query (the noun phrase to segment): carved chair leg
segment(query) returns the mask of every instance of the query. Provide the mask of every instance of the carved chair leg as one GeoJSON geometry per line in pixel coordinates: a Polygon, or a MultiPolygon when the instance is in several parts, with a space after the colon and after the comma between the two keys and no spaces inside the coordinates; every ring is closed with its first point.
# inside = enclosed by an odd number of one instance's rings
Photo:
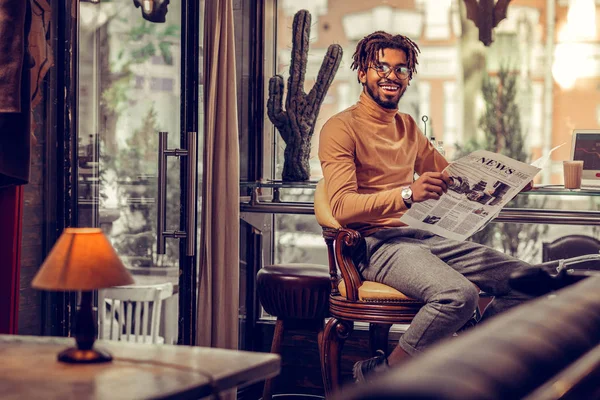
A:
{"type": "Polygon", "coordinates": [[[369,329],[369,334],[370,350],[372,355],[375,356],[376,355],[376,351],[380,349],[383,350],[386,355],[388,354],[388,344],[389,332],[392,325],[390,324],[383,324],[371,323],[369,329]]]}
{"type": "Polygon", "coordinates": [[[341,355],[342,349],[345,341],[353,331],[353,322],[349,321],[339,320],[335,318],[331,318],[325,326],[324,332],[320,336],[319,343],[321,362],[321,367],[326,398],[330,398],[332,394],[336,392],[340,386],[340,377],[341,355]]]}
{"type": "MultiPolygon", "coordinates": [[[[271,349],[271,353],[277,354],[281,354],[281,345],[283,340],[284,328],[284,320],[278,318],[276,322],[271,349]]],[[[272,400],[272,386],[274,378],[270,378],[265,381],[262,400],[272,400]]]]}

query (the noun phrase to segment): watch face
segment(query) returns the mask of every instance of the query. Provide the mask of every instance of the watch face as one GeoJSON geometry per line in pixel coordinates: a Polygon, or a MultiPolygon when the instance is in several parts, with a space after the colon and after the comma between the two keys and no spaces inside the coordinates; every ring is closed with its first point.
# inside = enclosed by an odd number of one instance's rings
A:
{"type": "Polygon", "coordinates": [[[412,196],[412,191],[408,186],[407,188],[403,188],[401,194],[403,199],[406,200],[410,200],[412,196]]]}

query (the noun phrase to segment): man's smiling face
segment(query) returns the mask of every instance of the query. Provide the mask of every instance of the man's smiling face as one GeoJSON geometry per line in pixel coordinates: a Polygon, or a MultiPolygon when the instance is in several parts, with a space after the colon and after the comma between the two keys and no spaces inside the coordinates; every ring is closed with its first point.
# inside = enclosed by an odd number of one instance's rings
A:
{"type": "Polygon", "coordinates": [[[409,82],[409,78],[402,79],[395,71],[401,67],[407,67],[407,56],[404,50],[398,49],[388,48],[380,50],[378,55],[379,60],[378,64],[370,65],[366,71],[359,71],[358,76],[360,81],[364,86],[367,92],[374,101],[381,106],[388,109],[394,109],[398,108],[398,104],[407,87],[409,82]],[[382,67],[387,67],[392,69],[387,77],[380,76],[382,67]],[[379,69],[379,72],[375,69],[379,69]]]}

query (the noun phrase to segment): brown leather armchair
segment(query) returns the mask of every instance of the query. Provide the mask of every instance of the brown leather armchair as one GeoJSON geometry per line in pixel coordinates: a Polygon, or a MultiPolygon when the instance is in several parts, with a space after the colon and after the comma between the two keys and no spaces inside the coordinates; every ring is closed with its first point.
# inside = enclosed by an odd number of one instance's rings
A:
{"type": "MultiPolygon", "coordinates": [[[[598,254],[600,251],[600,241],[596,238],[584,235],[573,234],[561,237],[551,242],[542,242],[542,261],[546,262],[554,260],[565,259],[591,254],[598,254]]],[[[592,261],[588,264],[580,265],[580,267],[597,267],[594,269],[600,269],[600,264],[596,261],[592,261]]]]}
{"type": "Polygon", "coordinates": [[[419,356],[385,372],[366,385],[357,385],[336,395],[339,400],[433,399],[440,400],[489,399],[524,399],[528,400],[571,399],[600,399],[600,299],[600,276],[591,276],[574,285],[555,292],[552,296],[544,296],[536,300],[527,302],[496,316],[480,326],[454,339],[438,343],[419,356]]]}
{"type": "Polygon", "coordinates": [[[338,389],[340,384],[340,375],[341,353],[345,341],[353,331],[354,322],[369,322],[369,328],[370,347],[373,354],[379,349],[387,352],[389,331],[392,325],[410,323],[423,304],[384,284],[368,281],[363,281],[352,259],[352,254],[358,246],[364,245],[364,239],[359,232],[343,227],[334,219],[326,193],[323,179],[316,186],[314,205],[316,219],[323,229],[323,234],[328,251],[331,286],[329,305],[330,318],[325,327],[323,336],[319,343],[323,380],[326,396],[330,395],[338,389]]]}

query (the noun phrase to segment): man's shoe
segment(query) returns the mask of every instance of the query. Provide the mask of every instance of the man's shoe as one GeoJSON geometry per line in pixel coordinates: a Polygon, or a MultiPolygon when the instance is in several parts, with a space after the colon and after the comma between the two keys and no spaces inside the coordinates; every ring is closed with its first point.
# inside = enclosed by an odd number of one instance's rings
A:
{"type": "Polygon", "coordinates": [[[371,380],[373,375],[384,370],[389,369],[387,358],[385,354],[382,350],[376,350],[376,356],[366,360],[356,362],[353,367],[353,375],[356,383],[367,382],[371,380]]]}

